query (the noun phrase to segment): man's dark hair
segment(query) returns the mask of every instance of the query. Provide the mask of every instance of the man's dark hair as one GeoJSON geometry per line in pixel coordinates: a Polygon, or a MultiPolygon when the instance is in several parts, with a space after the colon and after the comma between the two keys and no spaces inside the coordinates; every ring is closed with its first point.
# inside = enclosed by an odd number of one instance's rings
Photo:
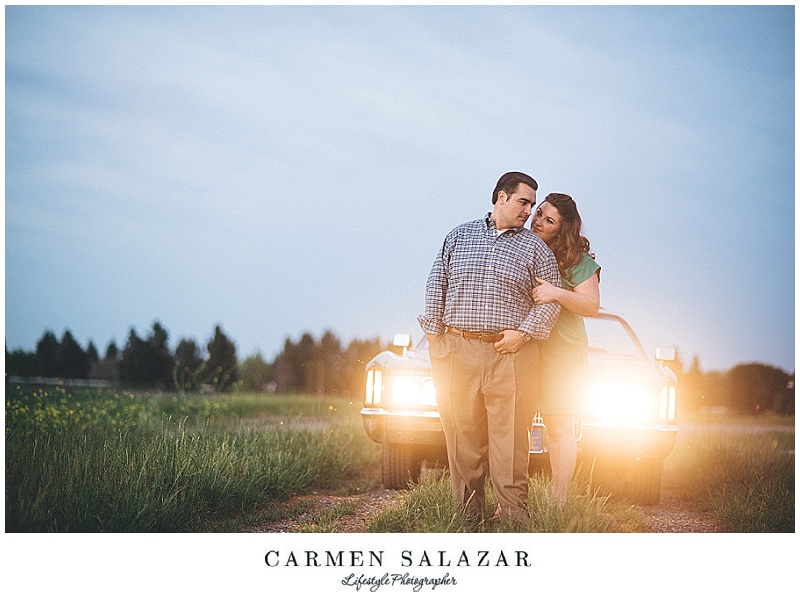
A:
{"type": "Polygon", "coordinates": [[[497,183],[492,196],[492,204],[496,204],[500,190],[503,191],[508,195],[514,193],[520,183],[527,185],[535,191],[538,190],[538,184],[535,179],[525,173],[517,172],[508,172],[501,176],[497,183]]]}

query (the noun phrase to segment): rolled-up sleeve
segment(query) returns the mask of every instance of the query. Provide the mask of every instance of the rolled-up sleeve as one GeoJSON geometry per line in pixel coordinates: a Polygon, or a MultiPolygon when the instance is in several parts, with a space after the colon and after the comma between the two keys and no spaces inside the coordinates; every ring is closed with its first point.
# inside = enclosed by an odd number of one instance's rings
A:
{"type": "MultiPolygon", "coordinates": [[[[521,330],[527,333],[534,339],[547,339],[561,311],[560,303],[555,302],[542,304],[534,304],[531,310],[520,327],[521,330]]],[[[533,270],[535,278],[543,279],[558,287],[563,287],[557,263],[552,251],[542,242],[534,254],[533,270]]],[[[539,285],[533,280],[534,287],[539,285]]]]}
{"type": "Polygon", "coordinates": [[[442,334],[446,330],[443,321],[448,284],[448,278],[447,274],[450,258],[455,240],[455,231],[451,231],[445,239],[441,248],[435,259],[429,274],[426,285],[425,304],[425,313],[418,316],[418,321],[423,331],[427,334],[442,334]]]}

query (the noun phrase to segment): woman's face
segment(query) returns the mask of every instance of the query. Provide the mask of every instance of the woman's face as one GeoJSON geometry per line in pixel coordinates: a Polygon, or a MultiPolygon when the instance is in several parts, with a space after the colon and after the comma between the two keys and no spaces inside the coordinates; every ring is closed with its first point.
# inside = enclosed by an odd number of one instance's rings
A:
{"type": "Polygon", "coordinates": [[[557,209],[546,201],[536,208],[531,224],[531,230],[549,245],[556,238],[561,227],[562,218],[557,209]]]}

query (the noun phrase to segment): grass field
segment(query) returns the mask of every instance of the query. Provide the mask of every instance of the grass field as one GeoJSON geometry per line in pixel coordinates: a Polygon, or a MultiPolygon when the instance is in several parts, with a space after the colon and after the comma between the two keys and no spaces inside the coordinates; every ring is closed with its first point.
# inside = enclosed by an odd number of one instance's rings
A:
{"type": "Polygon", "coordinates": [[[378,448],[365,437],[357,416],[358,408],[345,399],[296,396],[216,395],[212,397],[190,397],[100,390],[71,392],[64,388],[30,389],[15,387],[6,391],[6,532],[139,532],[234,531],[256,508],[280,517],[282,500],[309,489],[344,485],[380,456],[378,448]]]}
{"type": "Polygon", "coordinates": [[[691,426],[685,426],[671,455],[665,462],[665,484],[669,484],[680,496],[700,502],[707,510],[726,523],[730,532],[795,532],[795,479],[794,432],[782,429],[794,422],[794,418],[768,418],[737,420],[733,429],[696,429],[691,426]]]}
{"type": "MultiPolygon", "coordinates": [[[[665,461],[662,487],[681,499],[696,505],[721,521],[729,532],[793,533],[795,529],[795,490],[794,417],[768,415],[759,417],[702,416],[685,418],[674,449],[665,461]]],[[[602,495],[592,490],[592,471],[578,471],[565,505],[555,505],[549,499],[549,478],[543,475],[534,475],[531,479],[529,498],[531,522],[526,525],[507,523],[487,530],[501,532],[615,532],[644,531],[633,506],[618,497],[602,495]]],[[[373,522],[370,532],[396,532],[405,531],[447,533],[472,531],[476,527],[450,497],[447,477],[440,479],[427,479],[410,490],[399,507],[383,514],[373,522]]],[[[493,512],[496,503],[487,485],[487,517],[493,512]]]]}
{"type": "MultiPolygon", "coordinates": [[[[27,388],[6,386],[6,532],[164,532],[243,531],[249,524],[287,517],[287,498],[315,489],[328,489],[353,494],[378,485],[379,446],[368,439],[361,426],[358,403],[335,397],[255,395],[245,394],[185,396],[105,390],[71,391],[63,387],[27,388]]],[[[672,491],[702,505],[735,532],[794,532],[794,431],[776,430],[774,420],[762,418],[751,421],[736,420],[747,434],[688,427],[665,464],[664,484],[672,491]]],[[[592,492],[589,472],[580,471],[564,507],[551,505],[546,476],[533,476],[529,503],[534,514],[530,527],[499,526],[487,532],[611,532],[637,530],[631,505],[592,492]]],[[[371,532],[462,532],[476,529],[451,499],[447,477],[430,477],[404,494],[400,506],[382,513],[371,525],[371,532]]],[[[778,423],[793,426],[794,420],[782,418],[778,423]]],[[[490,489],[487,509],[495,508],[490,489]]]]}

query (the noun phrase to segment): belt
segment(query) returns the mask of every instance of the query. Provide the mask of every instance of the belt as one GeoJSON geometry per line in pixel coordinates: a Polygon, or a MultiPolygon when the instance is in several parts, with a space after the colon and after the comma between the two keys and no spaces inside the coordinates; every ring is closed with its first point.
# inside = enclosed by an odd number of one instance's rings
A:
{"type": "Polygon", "coordinates": [[[487,342],[497,342],[503,339],[504,337],[502,333],[493,333],[485,332],[481,333],[461,330],[447,325],[446,332],[469,339],[475,339],[487,342]]]}

